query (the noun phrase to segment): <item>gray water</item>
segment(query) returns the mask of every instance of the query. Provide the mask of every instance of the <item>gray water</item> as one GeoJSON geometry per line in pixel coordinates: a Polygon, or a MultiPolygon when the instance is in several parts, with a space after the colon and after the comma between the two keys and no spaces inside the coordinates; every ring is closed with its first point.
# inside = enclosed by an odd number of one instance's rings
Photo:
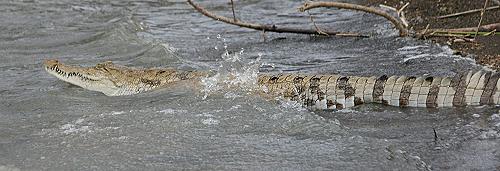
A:
{"type": "MultiPolygon", "coordinates": [[[[304,35],[265,33],[265,42],[262,33],[224,24],[200,15],[183,1],[128,1],[108,0],[104,1],[38,0],[16,1],[0,0],[0,170],[426,170],[500,170],[500,116],[498,107],[492,106],[429,109],[423,108],[402,108],[373,104],[368,104],[341,111],[309,111],[295,103],[257,95],[252,87],[257,72],[341,73],[347,75],[379,75],[383,74],[448,76],[466,70],[482,69],[472,61],[455,55],[448,47],[425,41],[397,37],[397,31],[384,19],[370,15],[343,10],[321,9],[311,11],[317,24],[324,29],[357,32],[372,36],[368,38],[313,37],[304,35]],[[178,85],[162,90],[131,96],[109,97],[62,82],[44,72],[41,66],[42,60],[55,57],[65,63],[90,66],[108,60],[119,64],[136,67],[170,67],[182,69],[214,70],[220,73],[219,77],[205,80],[206,86],[178,85]],[[237,76],[237,82],[224,79],[229,75],[237,76]]],[[[302,1],[280,0],[255,0],[251,1],[235,1],[237,16],[242,20],[295,27],[312,27],[308,16],[295,10],[302,1]]],[[[232,16],[227,0],[218,0],[200,3],[211,11],[228,16],[232,16]]]]}

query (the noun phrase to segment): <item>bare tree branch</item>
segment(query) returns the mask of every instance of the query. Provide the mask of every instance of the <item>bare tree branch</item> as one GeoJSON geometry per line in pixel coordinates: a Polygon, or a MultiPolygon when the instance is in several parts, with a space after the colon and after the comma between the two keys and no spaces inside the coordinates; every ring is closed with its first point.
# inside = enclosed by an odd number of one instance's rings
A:
{"type": "MultiPolygon", "coordinates": [[[[215,20],[221,21],[225,23],[238,26],[257,30],[267,32],[289,33],[304,34],[324,35],[324,34],[317,31],[318,30],[310,29],[291,28],[283,27],[279,27],[273,24],[274,25],[266,25],[250,23],[245,22],[241,21],[235,21],[223,16],[218,16],[209,12],[201,7],[193,3],[192,0],[187,0],[188,4],[192,6],[194,8],[199,12],[204,15],[215,20]]],[[[329,35],[341,36],[350,37],[367,37],[369,36],[362,35],[355,33],[335,32],[325,31],[321,31],[329,35]]]]}
{"type": "Polygon", "coordinates": [[[400,36],[403,37],[408,36],[408,31],[401,21],[398,19],[383,11],[370,7],[368,7],[360,5],[345,3],[335,2],[307,2],[302,5],[304,6],[299,7],[299,11],[303,12],[314,8],[325,7],[333,7],[361,11],[378,15],[383,17],[387,19],[395,25],[395,26],[399,31],[400,36]]]}

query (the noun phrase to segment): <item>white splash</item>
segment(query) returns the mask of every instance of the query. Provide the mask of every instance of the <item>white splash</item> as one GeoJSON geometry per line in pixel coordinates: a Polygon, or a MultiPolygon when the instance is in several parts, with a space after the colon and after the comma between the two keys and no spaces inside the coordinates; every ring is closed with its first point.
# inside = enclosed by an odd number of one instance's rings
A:
{"type": "Polygon", "coordinates": [[[280,107],[284,109],[288,109],[301,110],[306,110],[302,105],[300,102],[290,100],[279,97],[277,97],[276,100],[280,102],[280,107]]]}
{"type": "Polygon", "coordinates": [[[201,84],[202,84],[204,88],[201,90],[204,94],[203,98],[201,99],[205,99],[213,92],[215,92],[222,88],[218,85],[219,79],[220,81],[220,74],[218,73],[211,77],[202,78],[201,80],[201,84]]]}
{"type": "Polygon", "coordinates": [[[222,60],[220,62],[218,67],[214,69],[216,72],[216,74],[210,77],[202,78],[201,83],[203,86],[202,93],[204,93],[203,99],[205,99],[211,94],[215,92],[222,90],[234,89],[248,91],[252,91],[259,87],[257,85],[258,70],[260,66],[260,56],[254,61],[247,62],[243,62],[242,57],[244,54],[244,50],[242,47],[239,52],[230,54],[227,49],[227,45],[221,35],[217,35],[217,39],[222,39],[224,46],[224,52],[221,56],[222,60]]]}

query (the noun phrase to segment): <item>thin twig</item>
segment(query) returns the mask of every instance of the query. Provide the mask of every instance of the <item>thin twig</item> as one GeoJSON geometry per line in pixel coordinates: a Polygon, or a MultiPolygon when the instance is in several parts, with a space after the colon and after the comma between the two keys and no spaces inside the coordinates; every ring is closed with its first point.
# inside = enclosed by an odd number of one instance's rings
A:
{"type": "Polygon", "coordinates": [[[397,12],[398,10],[396,8],[382,4],[378,5],[383,8],[384,8],[397,12]]]}
{"type": "Polygon", "coordinates": [[[485,11],[485,10],[487,7],[489,0],[485,0],[484,6],[481,12],[480,19],[478,24],[476,33],[474,37],[475,38],[476,38],[479,31],[479,29],[481,26],[481,22],[482,22],[485,11]]]}
{"type": "Polygon", "coordinates": [[[434,141],[437,142],[438,140],[438,136],[436,131],[434,127],[433,129],[434,135],[434,141]]]}
{"type": "Polygon", "coordinates": [[[484,33],[485,36],[494,35],[496,34],[497,30],[495,29],[496,30],[492,30],[492,31],[485,34],[484,33]]]}
{"type": "Polygon", "coordinates": [[[419,35],[430,36],[428,35],[432,36],[432,35],[428,33],[437,33],[456,34],[462,34],[460,35],[469,34],[473,35],[476,31],[479,35],[483,35],[485,34],[480,34],[478,33],[482,33],[487,32],[487,33],[492,32],[492,33],[488,35],[493,35],[498,33],[496,33],[499,29],[500,31],[500,23],[493,23],[495,24],[490,24],[481,26],[479,29],[476,27],[459,28],[445,29],[425,29],[424,31],[420,31],[419,35]]]}
{"type": "Polygon", "coordinates": [[[496,30],[491,32],[447,32],[445,33],[459,35],[464,35],[468,36],[475,35],[477,33],[477,35],[482,36],[498,35],[500,35],[500,34],[497,34],[496,31],[496,30]]]}
{"type": "Polygon", "coordinates": [[[345,3],[335,2],[305,2],[300,8],[299,6],[299,11],[303,12],[314,8],[325,7],[333,7],[347,9],[356,10],[374,14],[381,16],[387,19],[395,25],[395,26],[399,31],[400,37],[404,37],[408,35],[408,31],[402,22],[396,18],[387,13],[387,12],[370,7],[368,7],[360,5],[345,3]]]}
{"type": "MultiPolygon", "coordinates": [[[[439,19],[454,17],[468,14],[470,14],[480,12],[483,10],[482,7],[481,9],[477,9],[465,11],[451,14],[441,16],[435,17],[439,19]]],[[[486,10],[500,9],[500,6],[494,6],[486,8],[486,10]]]]}
{"type": "Polygon", "coordinates": [[[314,26],[316,30],[319,34],[322,34],[328,36],[328,34],[322,31],[321,30],[316,24],[314,21],[312,15],[308,12],[310,11],[307,11],[308,15],[309,15],[310,19],[314,26]]]}
{"type": "Polygon", "coordinates": [[[449,33],[441,33],[433,32],[429,34],[426,36],[431,37],[450,37],[463,38],[468,36],[466,35],[457,34],[449,33]]]}
{"type": "Polygon", "coordinates": [[[266,39],[265,30],[262,30],[262,34],[263,42],[266,42],[266,39]]]}
{"type": "Polygon", "coordinates": [[[403,13],[402,11],[399,15],[401,21],[404,26],[407,27],[409,26],[408,21],[406,19],[404,11],[403,13]]]}
{"type": "Polygon", "coordinates": [[[424,29],[424,34],[427,32],[430,26],[430,24],[427,24],[425,30],[424,29]]]}
{"type": "Polygon", "coordinates": [[[397,9],[393,7],[381,4],[379,5],[380,7],[388,9],[393,11],[396,12],[403,25],[407,28],[409,25],[406,19],[405,14],[403,11],[410,3],[408,1],[404,6],[399,9],[397,9]]]}
{"type": "MultiPolygon", "coordinates": [[[[204,15],[215,20],[221,21],[225,23],[238,26],[252,29],[261,31],[263,30],[267,32],[287,33],[306,34],[312,34],[319,35],[319,34],[316,30],[310,29],[289,28],[285,27],[279,27],[276,25],[266,25],[250,23],[245,22],[241,21],[234,21],[226,17],[220,16],[218,16],[209,12],[201,7],[193,3],[192,0],[187,0],[188,4],[189,4],[199,12],[204,15]]],[[[357,33],[335,32],[325,31],[323,31],[329,35],[341,36],[348,37],[367,37],[369,36],[361,35],[357,33]]]]}
{"type": "Polygon", "coordinates": [[[230,0],[232,8],[233,19],[235,23],[237,20],[235,15],[234,4],[233,0],[230,0]]]}
{"type": "Polygon", "coordinates": [[[425,29],[420,33],[417,33],[416,36],[418,39],[422,39],[420,38],[426,39],[426,37],[425,37],[428,31],[430,24],[427,24],[425,29]]]}
{"type": "Polygon", "coordinates": [[[410,3],[408,2],[396,12],[398,12],[398,14],[402,12],[410,3]]]}
{"type": "Polygon", "coordinates": [[[406,19],[404,11],[403,10],[410,4],[409,2],[407,3],[402,7],[398,10],[397,15],[398,13],[398,16],[405,27],[408,27],[409,25],[406,19]]]}

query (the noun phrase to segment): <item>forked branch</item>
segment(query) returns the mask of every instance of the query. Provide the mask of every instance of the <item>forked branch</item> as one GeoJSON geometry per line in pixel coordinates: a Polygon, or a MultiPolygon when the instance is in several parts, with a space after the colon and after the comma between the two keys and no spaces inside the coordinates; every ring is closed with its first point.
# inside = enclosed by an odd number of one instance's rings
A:
{"type": "Polygon", "coordinates": [[[266,32],[290,33],[303,34],[325,35],[324,34],[339,36],[352,37],[369,37],[355,33],[335,32],[334,32],[322,30],[319,33],[317,29],[304,29],[296,28],[280,27],[273,24],[274,25],[268,25],[249,23],[238,20],[231,19],[223,16],[220,16],[216,15],[193,3],[192,0],[187,0],[188,4],[190,5],[199,12],[204,15],[215,20],[221,21],[228,24],[235,25],[241,27],[253,29],[266,32]]]}
{"type": "Polygon", "coordinates": [[[359,5],[346,3],[334,2],[305,2],[300,8],[299,6],[299,11],[303,12],[314,8],[325,7],[334,7],[338,8],[355,10],[370,13],[381,16],[389,20],[399,31],[399,35],[402,37],[408,36],[408,30],[400,20],[394,17],[386,12],[379,10],[375,8],[359,5]]]}

